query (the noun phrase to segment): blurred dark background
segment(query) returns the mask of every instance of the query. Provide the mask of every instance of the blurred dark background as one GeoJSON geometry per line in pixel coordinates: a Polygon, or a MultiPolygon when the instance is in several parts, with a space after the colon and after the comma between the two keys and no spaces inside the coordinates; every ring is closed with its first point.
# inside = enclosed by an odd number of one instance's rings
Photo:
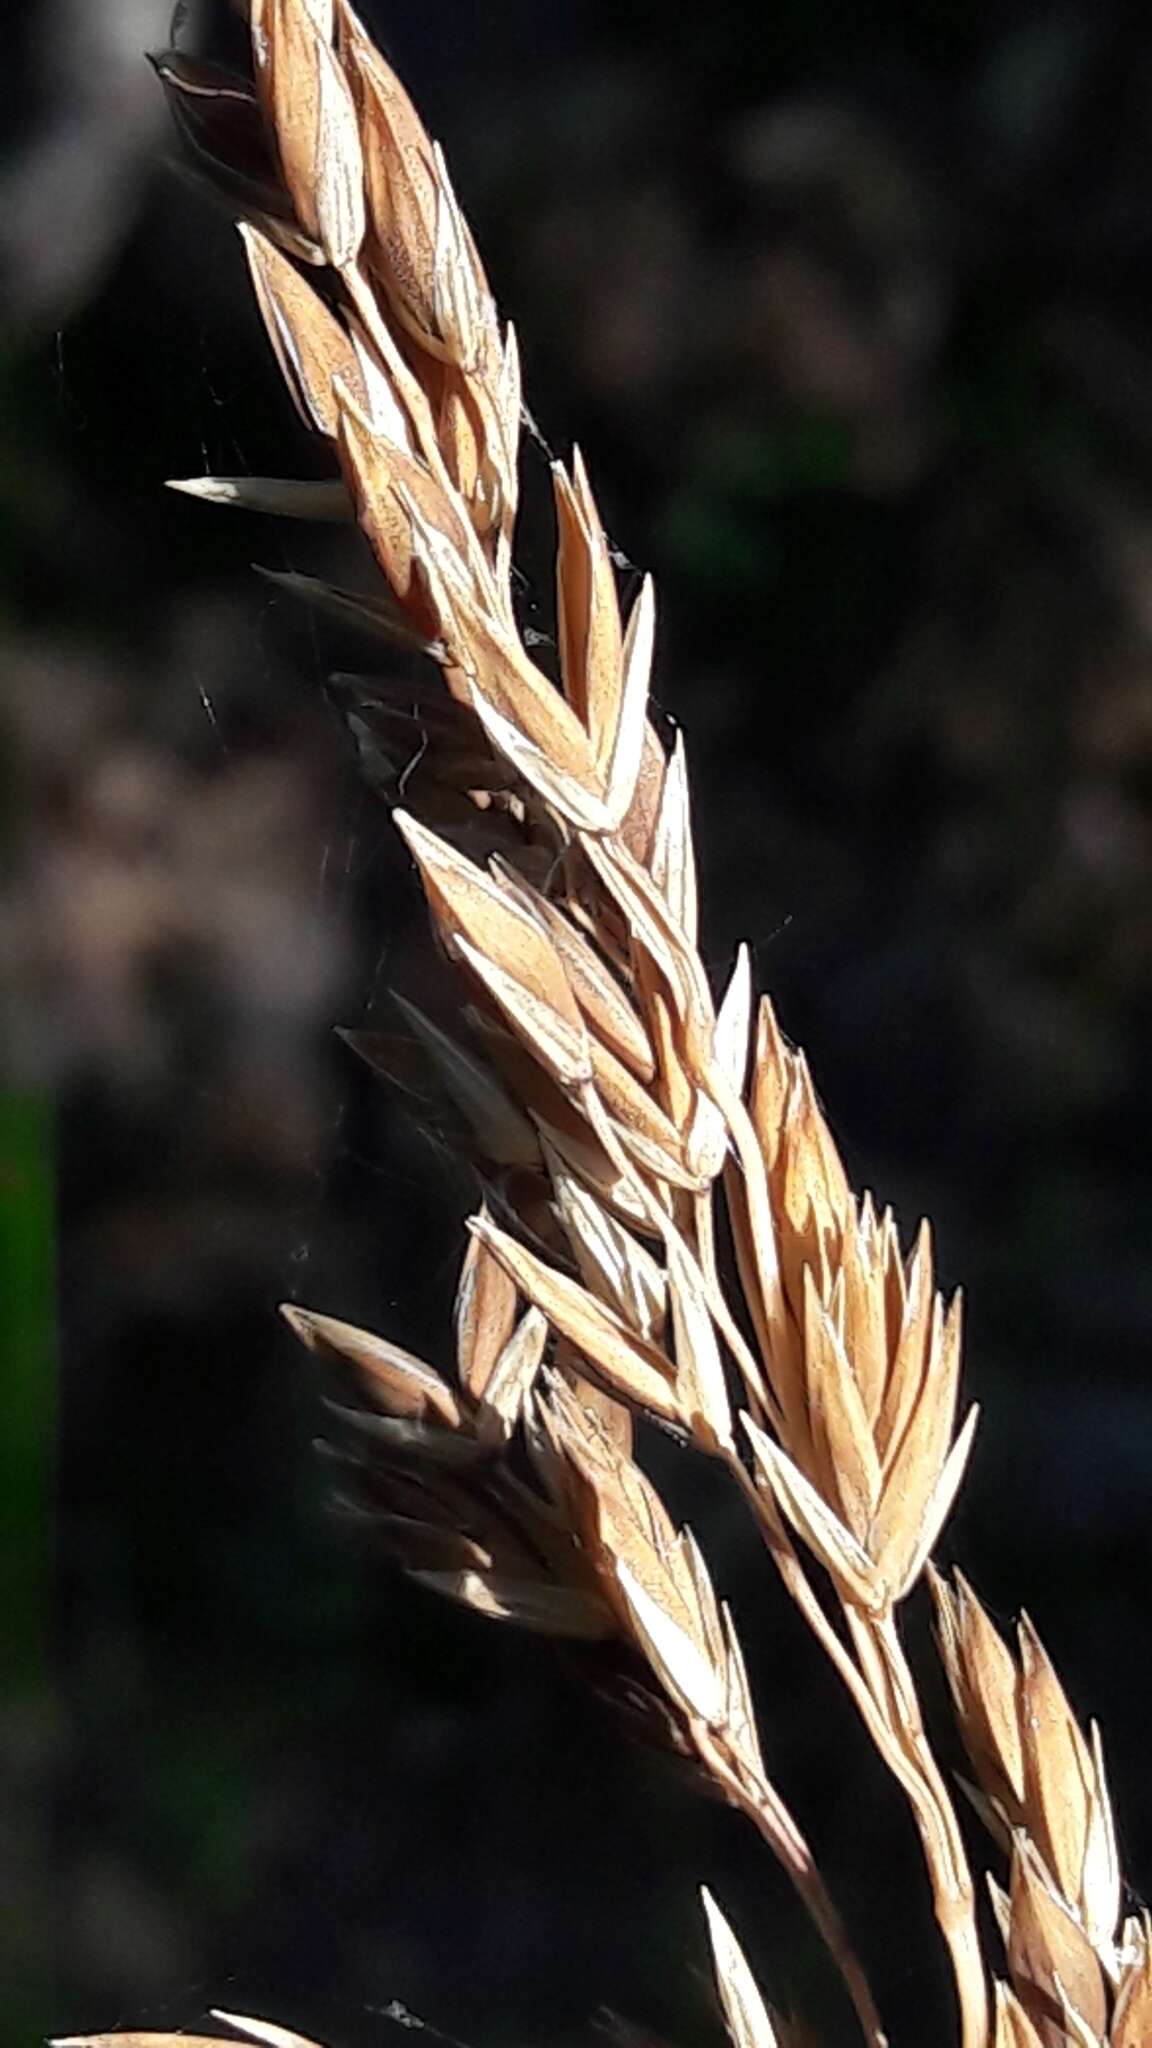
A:
{"type": "MultiPolygon", "coordinates": [[[[443,1363],[461,1217],[471,1200],[332,1035],[367,1013],[413,916],[412,891],[320,689],[332,647],[252,565],[338,571],[352,546],[165,495],[166,475],[312,469],[251,307],[232,227],[177,170],[164,105],[140,52],[169,40],[168,0],[32,0],[8,13],[0,99],[0,1052],[5,1680],[0,1706],[0,2030],[5,2046],[80,2027],[196,2025],[210,2003],[282,2019],[350,2048],[396,2039],[395,1999],[471,2047],[577,2041],[603,2002],[675,2042],[714,2038],[694,1884],[716,1886],[773,1993],[821,2018],[828,2044],[852,2038],[789,1892],[737,1820],[685,1792],[579,1693],[542,1647],[441,1608],[383,1575],[326,1510],[318,1387],[274,1316],[282,1297],[371,1322],[443,1363]]],[[[806,1045],[857,1181],[936,1224],[944,1279],[969,1291],[968,1388],[986,1409],[967,1496],[946,1541],[1000,1616],[1030,1608],[1080,1710],[1103,1720],[1131,1883],[1152,1890],[1152,1804],[1146,1769],[1152,1447],[1152,1045],[1152,19],[1121,0],[665,5],[391,0],[368,14],[448,153],[504,309],[517,319],[535,417],[560,448],[578,433],[617,544],[659,574],[658,698],[690,736],[711,965],[747,934],[789,1033],[806,1045]]],[[[747,1637],[775,1771],[818,1842],[902,2044],[948,2039],[948,1999],[905,1816],[759,1561],[739,1511],[673,1464],[668,1484],[699,1521],[747,1637]]],[[[239,38],[225,6],[190,11],[184,40],[225,56],[239,38]]],[[[549,531],[533,510],[523,539],[531,586],[547,596],[549,531]]]]}

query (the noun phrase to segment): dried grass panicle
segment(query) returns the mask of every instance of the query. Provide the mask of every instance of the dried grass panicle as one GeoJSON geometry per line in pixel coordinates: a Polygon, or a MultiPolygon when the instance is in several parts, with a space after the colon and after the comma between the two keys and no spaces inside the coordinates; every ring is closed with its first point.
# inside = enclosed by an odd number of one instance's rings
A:
{"type": "MultiPolygon", "coordinates": [[[[193,478],[176,488],[279,515],[356,520],[382,574],[375,597],[288,575],[283,587],[379,639],[376,673],[332,678],[331,691],[414,859],[457,1000],[442,1018],[397,996],[392,1016],[348,1037],[432,1132],[470,1162],[483,1195],[464,1252],[451,1380],[382,1338],[303,1308],[285,1314],[340,1384],[331,1453],[342,1498],[410,1577],[480,1611],[557,1637],[590,1679],[760,1828],[822,1931],[873,2048],[886,2039],[863,1973],[802,1833],[768,1771],[736,1626],[690,1533],[675,1527],[639,1459],[652,1421],[721,1464],[748,1503],[785,1585],[828,1655],[913,1811],[953,1972],[962,2048],[1133,2048],[1152,2037],[1148,1922],[1121,1919],[1115,1843],[1096,1736],[1084,1741],[1028,1624],[1013,1659],[964,1585],[936,1586],[942,1648],[982,1810],[1011,1856],[1008,1891],[997,1894],[1008,1980],[991,1985],[957,1812],[926,1735],[900,1633],[900,1605],[925,1571],[962,1477],[976,1416],[958,1428],[961,1310],[937,1292],[928,1226],[906,1248],[891,1213],[853,1192],[802,1055],[787,1043],[742,951],[719,1001],[701,964],[688,774],[682,741],[667,751],[648,713],[657,610],[649,578],[626,607],[582,456],[555,465],[557,674],[547,673],[519,630],[512,582],[522,398],[516,336],[500,319],[441,154],[345,0],[251,0],[252,80],[235,79],[170,53],[156,64],[195,164],[233,207],[270,345],[299,415],[330,447],[331,480],[193,478]],[[721,1203],[736,1247],[736,1280],[721,1269],[721,1203]]],[[[726,1920],[706,1901],[721,2001],[735,2048],[809,2039],[768,2013],[726,1920]]],[[[282,2029],[234,2021],[271,2048],[300,2048],[282,2029]]]]}
{"type": "Polygon", "coordinates": [[[1031,1621],[1021,1618],[1014,1657],[961,1573],[950,1583],[932,1574],[940,1647],[961,1734],[977,1781],[965,1791],[1010,1860],[1008,1889],[990,1880],[994,1908],[1004,1945],[1012,1989],[1003,1995],[1017,2033],[1005,2032],[1007,2041],[1036,2039],[1043,2048],[1063,2048],[1066,2041],[1124,2045],[1152,2039],[1152,1955],[1147,1914],[1124,1917],[1122,1877],[1098,1727],[1094,1723],[1084,1737],[1031,1621]]]}

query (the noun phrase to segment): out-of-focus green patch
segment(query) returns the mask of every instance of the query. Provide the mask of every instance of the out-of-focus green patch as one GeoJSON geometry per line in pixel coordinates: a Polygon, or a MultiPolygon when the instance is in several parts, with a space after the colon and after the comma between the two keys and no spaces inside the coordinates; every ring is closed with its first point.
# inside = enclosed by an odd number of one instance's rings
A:
{"type": "Polygon", "coordinates": [[[13,1784],[0,1845],[0,1884],[15,1902],[0,1931],[0,1979],[5,1985],[4,2011],[0,2018],[0,2048],[42,2035],[56,2007],[54,1958],[48,1933],[51,1875],[42,1783],[53,1725],[48,1655],[52,1605],[52,1515],[55,1415],[55,1301],[53,1121],[47,1096],[0,1089],[0,1672],[0,1765],[13,1784]]]}
{"type": "Polygon", "coordinates": [[[55,1271],[51,1109],[46,1097],[31,1091],[0,1092],[0,1610],[4,1614],[5,1660],[11,1679],[34,1681],[43,1668],[50,1605],[52,1472],[55,1407],[55,1271]]]}
{"type": "Polygon", "coordinates": [[[844,423],[828,415],[796,412],[777,414],[753,427],[746,420],[714,418],[705,423],[685,461],[683,486],[673,494],[663,519],[662,538],[674,562],[687,569],[719,597],[763,586],[773,571],[771,535],[765,531],[765,511],[802,495],[846,488],[851,440],[844,423]]]}

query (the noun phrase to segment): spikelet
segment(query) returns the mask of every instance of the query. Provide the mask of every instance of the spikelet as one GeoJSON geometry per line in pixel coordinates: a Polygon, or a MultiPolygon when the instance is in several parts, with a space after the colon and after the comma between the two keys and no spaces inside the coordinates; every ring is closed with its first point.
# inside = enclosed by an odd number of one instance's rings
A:
{"type": "Polygon", "coordinates": [[[1014,1657],[960,1572],[951,1583],[932,1575],[939,1643],[960,1729],[977,1780],[968,1795],[1009,1856],[1009,1888],[992,1887],[1017,2008],[1044,2048],[1064,2048],[1065,2042],[1124,2043],[1152,2011],[1147,1923],[1141,1919],[1122,1923],[1122,1882],[1098,1728],[1082,1733],[1031,1621],[1021,1618],[1014,1657]]]}
{"type": "Polygon", "coordinates": [[[878,1217],[869,1195],[857,1203],[814,1091],[806,1060],[786,1046],[766,998],[761,1003],[750,1107],[765,1164],[777,1234],[778,1270],[774,1286],[762,1287],[748,1247],[751,1227],[746,1202],[734,1177],[729,1181],[738,1243],[744,1246],[749,1290],[759,1301],[765,1355],[781,1425],[776,1453],[753,1437],[762,1482],[773,1490],[786,1516],[833,1574],[843,1595],[877,1611],[904,1597],[920,1576],[958,1489],[971,1443],[975,1412],[953,1440],[960,1362],[960,1298],[945,1304],[934,1289],[931,1236],[924,1223],[910,1254],[904,1255],[890,1210],[878,1217]]]}

